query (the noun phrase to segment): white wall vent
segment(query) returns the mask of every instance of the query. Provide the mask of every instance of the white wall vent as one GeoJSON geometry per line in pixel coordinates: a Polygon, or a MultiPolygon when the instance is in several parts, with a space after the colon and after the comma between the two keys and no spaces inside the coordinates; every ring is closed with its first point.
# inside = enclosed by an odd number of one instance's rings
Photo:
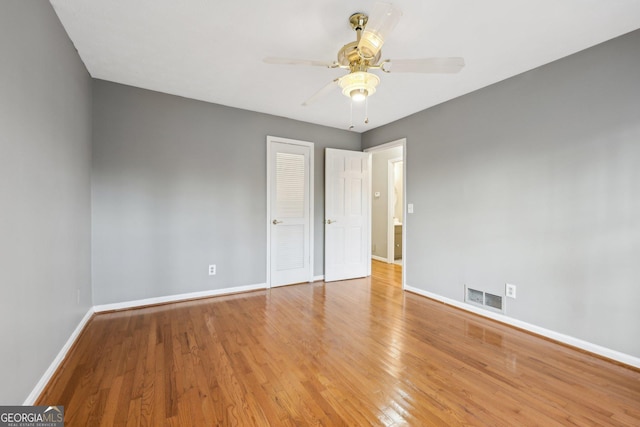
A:
{"type": "Polygon", "coordinates": [[[480,290],[471,288],[465,285],[465,302],[488,309],[489,310],[503,313],[505,312],[504,297],[480,290]]]}

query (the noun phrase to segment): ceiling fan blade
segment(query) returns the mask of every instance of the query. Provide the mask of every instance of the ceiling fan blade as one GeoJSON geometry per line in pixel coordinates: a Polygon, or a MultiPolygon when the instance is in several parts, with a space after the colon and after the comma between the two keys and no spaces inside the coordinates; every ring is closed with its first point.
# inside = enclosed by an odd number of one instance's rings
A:
{"type": "Polygon", "coordinates": [[[401,10],[390,3],[376,2],[372,12],[369,16],[368,21],[361,35],[358,45],[358,49],[361,56],[365,59],[373,59],[378,53],[387,37],[395,27],[402,15],[401,10]]]}
{"type": "Polygon", "coordinates": [[[335,68],[333,63],[328,63],[325,61],[307,60],[287,58],[271,57],[267,57],[262,60],[267,64],[288,65],[295,65],[318,66],[330,68],[335,68]]]}
{"type": "Polygon", "coordinates": [[[393,73],[400,73],[404,72],[413,73],[438,73],[449,74],[458,73],[465,65],[464,59],[460,57],[446,57],[442,58],[428,58],[416,59],[394,60],[384,61],[381,65],[381,69],[386,72],[393,73]]]}
{"type": "Polygon", "coordinates": [[[328,94],[330,92],[336,87],[337,87],[339,82],[341,78],[336,78],[322,88],[313,95],[302,104],[302,106],[307,106],[328,94]]]}

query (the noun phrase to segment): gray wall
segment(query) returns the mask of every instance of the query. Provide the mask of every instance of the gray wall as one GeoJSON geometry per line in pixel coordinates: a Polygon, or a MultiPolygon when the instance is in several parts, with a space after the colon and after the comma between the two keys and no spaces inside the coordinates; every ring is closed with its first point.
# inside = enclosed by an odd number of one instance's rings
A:
{"type": "Polygon", "coordinates": [[[315,142],[315,275],[323,274],[324,147],[360,150],[360,134],[178,97],[102,81],[94,80],[94,120],[92,242],[94,304],[104,304],[184,293],[266,283],[266,136],[270,135],[315,142]],[[217,276],[207,276],[207,265],[217,264],[217,276]]]}
{"type": "Polygon", "coordinates": [[[0,383],[0,404],[22,404],[54,359],[92,304],[90,280],[90,207],[91,79],[49,3],[44,1],[1,1],[0,6],[0,194],[0,383]],[[80,293],[80,305],[75,301],[78,289],[80,293]]]}
{"type": "Polygon", "coordinates": [[[640,110],[640,30],[364,134],[363,148],[407,137],[407,202],[415,204],[415,213],[408,216],[406,284],[449,298],[463,300],[463,284],[503,293],[505,281],[517,285],[517,299],[506,301],[509,316],[638,357],[640,357],[640,110]]]}
{"type": "Polygon", "coordinates": [[[372,250],[373,255],[387,258],[388,226],[388,160],[396,158],[402,157],[402,147],[395,147],[387,150],[372,152],[372,193],[380,192],[380,198],[372,197],[372,246],[375,246],[375,250],[372,250]]]}

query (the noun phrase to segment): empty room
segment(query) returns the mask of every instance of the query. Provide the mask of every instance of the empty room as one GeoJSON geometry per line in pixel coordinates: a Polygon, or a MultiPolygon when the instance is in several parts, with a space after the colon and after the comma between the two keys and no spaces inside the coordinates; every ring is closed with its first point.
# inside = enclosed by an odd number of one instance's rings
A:
{"type": "Polygon", "coordinates": [[[318,426],[401,426],[640,425],[640,0],[451,1],[275,0],[270,2],[53,0],[0,0],[0,425],[69,426],[318,426]]]}

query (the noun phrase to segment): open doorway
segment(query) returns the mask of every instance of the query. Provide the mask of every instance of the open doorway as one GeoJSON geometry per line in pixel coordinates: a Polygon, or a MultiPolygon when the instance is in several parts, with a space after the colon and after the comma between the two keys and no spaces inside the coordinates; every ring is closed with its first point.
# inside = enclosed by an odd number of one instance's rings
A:
{"type": "Polygon", "coordinates": [[[403,198],[403,189],[404,185],[403,174],[403,157],[399,157],[388,160],[388,184],[387,189],[388,193],[387,202],[388,207],[387,222],[387,257],[388,261],[402,266],[403,256],[402,234],[404,213],[403,198]]]}
{"type": "Polygon", "coordinates": [[[406,190],[406,161],[405,157],[406,145],[406,140],[402,139],[365,150],[372,153],[372,185],[371,216],[372,227],[371,232],[371,256],[372,260],[394,265],[402,270],[400,285],[404,288],[405,284],[404,273],[406,266],[406,214],[405,210],[406,190]]]}

